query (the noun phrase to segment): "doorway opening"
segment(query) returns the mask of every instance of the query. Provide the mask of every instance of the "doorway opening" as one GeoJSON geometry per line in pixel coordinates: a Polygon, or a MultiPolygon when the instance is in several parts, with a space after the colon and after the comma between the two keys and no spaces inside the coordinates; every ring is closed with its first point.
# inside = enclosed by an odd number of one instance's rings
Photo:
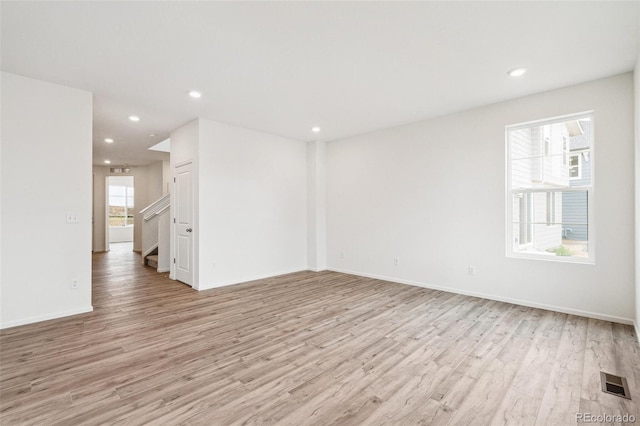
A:
{"type": "Polygon", "coordinates": [[[109,249],[112,249],[114,244],[118,244],[118,248],[122,249],[126,246],[133,250],[135,205],[134,202],[134,176],[107,176],[106,206],[107,224],[106,234],[107,242],[109,249]]]}

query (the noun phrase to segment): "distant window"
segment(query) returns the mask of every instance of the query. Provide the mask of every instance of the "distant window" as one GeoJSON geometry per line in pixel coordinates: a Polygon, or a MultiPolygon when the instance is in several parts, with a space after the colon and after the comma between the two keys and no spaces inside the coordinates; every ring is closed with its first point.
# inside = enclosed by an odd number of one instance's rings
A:
{"type": "Polygon", "coordinates": [[[134,188],[130,186],[113,185],[109,185],[109,226],[131,226],[134,222],[134,188]]]}
{"type": "Polygon", "coordinates": [[[591,219],[593,208],[593,114],[578,114],[529,123],[506,126],[507,178],[506,202],[508,207],[507,224],[507,256],[537,259],[555,260],[594,263],[593,223],[591,219]]]}
{"type": "Polygon", "coordinates": [[[569,175],[570,179],[580,179],[582,175],[582,155],[580,154],[570,154],[569,171],[569,175]]]}

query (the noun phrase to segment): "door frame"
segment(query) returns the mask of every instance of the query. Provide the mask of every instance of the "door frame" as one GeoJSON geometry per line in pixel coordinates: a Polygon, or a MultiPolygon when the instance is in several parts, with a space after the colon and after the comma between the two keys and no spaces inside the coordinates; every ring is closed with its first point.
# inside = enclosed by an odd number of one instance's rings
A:
{"type": "MultiPolygon", "coordinates": [[[[135,175],[131,174],[112,174],[110,173],[105,176],[105,194],[104,198],[105,202],[105,207],[104,211],[105,219],[104,223],[105,231],[105,235],[104,239],[105,243],[105,252],[110,251],[110,232],[109,209],[109,197],[110,177],[131,177],[133,180],[132,186],[135,195],[135,181],[136,183],[135,175]]],[[[134,230],[132,242],[133,247],[135,248],[135,225],[134,230]]],[[[135,200],[134,202],[134,212],[135,210],[135,200]]]]}
{"type": "Polygon", "coordinates": [[[182,166],[191,165],[192,180],[191,181],[191,219],[194,230],[191,236],[191,284],[183,283],[197,289],[196,275],[195,270],[196,266],[195,255],[195,234],[197,230],[193,223],[195,216],[194,211],[195,199],[193,173],[195,172],[195,163],[192,159],[173,164],[171,171],[172,173],[172,188],[171,205],[170,209],[171,213],[170,223],[171,227],[170,240],[170,249],[171,253],[170,272],[169,279],[177,280],[176,266],[177,252],[177,237],[176,212],[178,200],[177,179],[177,170],[182,166]]]}
{"type": "Polygon", "coordinates": [[[104,210],[104,233],[105,231],[104,244],[105,244],[104,251],[106,252],[110,251],[110,247],[109,214],[109,180],[110,174],[105,175],[105,192],[104,199],[105,203],[104,210]]]}

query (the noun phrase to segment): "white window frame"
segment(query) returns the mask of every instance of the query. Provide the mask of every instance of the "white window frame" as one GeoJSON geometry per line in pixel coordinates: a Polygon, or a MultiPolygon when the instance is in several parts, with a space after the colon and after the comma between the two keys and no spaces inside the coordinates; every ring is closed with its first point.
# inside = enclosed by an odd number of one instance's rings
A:
{"type": "MultiPolygon", "coordinates": [[[[506,256],[512,258],[553,261],[566,263],[595,264],[596,255],[595,198],[595,156],[595,124],[593,110],[578,113],[526,122],[505,126],[505,180],[506,188],[505,192],[506,256]],[[511,180],[512,176],[511,167],[512,163],[509,136],[511,131],[537,126],[585,118],[589,118],[591,122],[591,137],[589,150],[590,156],[591,177],[589,186],[550,188],[537,188],[513,190],[511,180]],[[571,256],[554,256],[525,252],[514,251],[514,222],[513,199],[515,193],[532,194],[538,192],[586,192],[587,200],[588,257],[584,258],[571,256]]],[[[536,241],[534,234],[532,240],[536,241]]]]}
{"type": "Polygon", "coordinates": [[[582,152],[579,152],[575,153],[569,153],[569,174],[573,166],[571,166],[571,157],[577,156],[578,160],[578,166],[577,164],[578,171],[578,175],[573,177],[570,174],[568,179],[573,180],[577,180],[582,179],[583,156],[582,152]]]}
{"type": "Polygon", "coordinates": [[[557,201],[556,192],[548,191],[546,199],[546,226],[554,226],[558,225],[556,213],[557,213],[556,206],[557,201]]]}

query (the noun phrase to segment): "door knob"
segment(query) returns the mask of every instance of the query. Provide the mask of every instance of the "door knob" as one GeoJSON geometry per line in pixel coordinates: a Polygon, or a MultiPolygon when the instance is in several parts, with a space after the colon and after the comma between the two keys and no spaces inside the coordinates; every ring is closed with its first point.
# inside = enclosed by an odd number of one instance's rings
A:
{"type": "Polygon", "coordinates": [[[186,228],[186,232],[192,232],[192,228],[186,228]]]}

